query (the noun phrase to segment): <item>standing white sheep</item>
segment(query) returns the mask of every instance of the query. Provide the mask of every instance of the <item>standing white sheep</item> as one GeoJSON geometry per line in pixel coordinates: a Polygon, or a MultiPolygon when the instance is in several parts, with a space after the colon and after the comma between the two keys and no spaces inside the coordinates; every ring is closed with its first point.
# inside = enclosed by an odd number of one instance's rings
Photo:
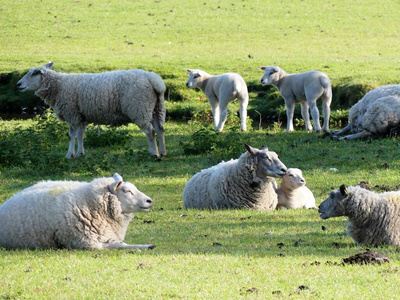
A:
{"type": "Polygon", "coordinates": [[[388,192],[377,194],[373,192],[357,186],[351,186],[347,188],[344,184],[337,190],[331,191],[329,197],[320,204],[318,212],[322,214],[319,216],[323,219],[327,219],[332,217],[347,216],[348,218],[347,233],[355,242],[361,245],[370,245],[374,246],[387,245],[400,246],[400,191],[388,192]]]}
{"type": "Polygon", "coordinates": [[[99,178],[90,182],[68,181],[42,181],[16,194],[6,201],[0,208],[0,246],[8,249],[21,248],[39,249],[52,248],[86,249],[90,250],[99,249],[122,249],[133,248],[146,249],[153,248],[153,245],[130,245],[123,242],[129,223],[133,216],[132,212],[141,211],[149,211],[154,202],[136,188],[132,183],[124,182],[121,176],[116,173],[112,178],[99,178]]]}
{"type": "Polygon", "coordinates": [[[166,112],[164,100],[164,95],[166,88],[164,83],[160,76],[155,73],[138,70],[116,71],[94,74],[68,74],[56,72],[50,69],[54,63],[50,63],[42,67],[32,68],[17,84],[19,91],[27,91],[32,90],[48,104],[54,111],[58,119],[67,122],[69,126],[69,146],[66,158],[70,159],[84,154],[83,137],[88,124],[92,123],[97,124],[117,126],[133,122],[146,134],[151,155],[159,157],[166,154],[164,131],[164,127],[166,112]],[[154,128],[157,132],[160,149],[160,154],[157,147],[154,128]],[[75,156],[75,137],[78,141],[78,148],[75,156]]]}
{"type": "Polygon", "coordinates": [[[247,86],[243,78],[239,74],[233,73],[228,73],[220,75],[211,75],[201,70],[193,69],[187,69],[189,78],[186,84],[187,88],[200,88],[202,92],[206,95],[211,106],[214,122],[214,130],[218,132],[222,132],[225,123],[228,115],[227,107],[229,102],[230,102],[238,98],[240,106],[239,114],[240,116],[241,130],[246,132],[247,128],[246,124],[247,118],[247,108],[249,99],[247,86]]]}
{"type": "Polygon", "coordinates": [[[333,139],[344,140],[349,140],[366,137],[371,135],[382,136],[390,133],[391,129],[398,127],[400,124],[400,85],[386,85],[373,90],[364,95],[365,96],[350,108],[349,115],[349,122],[346,127],[339,131],[332,131],[331,134],[333,139]],[[352,132],[353,134],[342,137],[338,136],[352,132]]]}
{"type": "Polygon", "coordinates": [[[306,182],[304,178],[300,169],[294,168],[289,168],[285,174],[282,178],[281,186],[277,190],[278,198],[278,202],[277,209],[285,209],[306,208],[315,208],[315,199],[313,193],[305,186],[306,182]]]}
{"type": "Polygon", "coordinates": [[[212,209],[242,209],[271,210],[275,209],[278,201],[276,191],[276,182],[274,178],[281,177],[285,174],[287,168],[279,159],[276,153],[268,150],[264,145],[261,150],[245,145],[246,151],[237,159],[224,162],[195,174],[187,183],[183,192],[183,203],[185,208],[212,209]]]}
{"type": "Polygon", "coordinates": [[[312,71],[296,74],[289,74],[277,66],[269,66],[265,67],[260,67],[264,72],[261,82],[262,85],[273,85],[278,89],[285,101],[287,112],[287,132],[293,132],[293,120],[295,104],[301,102],[301,113],[305,123],[305,130],[312,130],[309,114],[309,108],[314,124],[314,128],[315,132],[320,132],[321,128],[319,118],[319,111],[317,105],[317,101],[320,97],[322,100],[323,115],[324,119],[322,130],[328,133],[329,129],[330,107],[332,99],[332,92],[330,80],[325,73],[318,71],[312,71]]]}

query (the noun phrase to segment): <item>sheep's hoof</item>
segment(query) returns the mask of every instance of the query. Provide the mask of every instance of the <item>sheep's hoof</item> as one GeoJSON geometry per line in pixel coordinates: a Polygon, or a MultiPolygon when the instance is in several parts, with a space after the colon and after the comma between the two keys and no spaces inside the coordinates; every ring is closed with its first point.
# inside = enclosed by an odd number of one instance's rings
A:
{"type": "Polygon", "coordinates": [[[156,246],[151,244],[151,245],[148,246],[148,249],[151,250],[155,248],[156,246]]]}

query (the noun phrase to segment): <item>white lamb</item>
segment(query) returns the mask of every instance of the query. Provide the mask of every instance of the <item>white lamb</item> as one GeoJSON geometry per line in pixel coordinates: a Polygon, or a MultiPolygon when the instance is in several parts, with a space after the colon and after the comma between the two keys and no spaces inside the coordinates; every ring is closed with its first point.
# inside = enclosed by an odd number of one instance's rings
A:
{"type": "Polygon", "coordinates": [[[259,67],[265,71],[260,83],[263,85],[273,85],[278,89],[284,99],[287,110],[287,132],[293,132],[293,119],[295,104],[301,102],[301,113],[305,123],[305,130],[312,130],[309,114],[309,108],[314,124],[314,128],[315,132],[320,132],[321,128],[319,118],[319,111],[317,105],[317,101],[320,97],[322,100],[323,115],[324,119],[322,130],[328,133],[329,129],[330,107],[332,99],[332,92],[330,80],[326,74],[319,71],[312,71],[296,74],[289,74],[277,66],[259,67]]]}
{"type": "Polygon", "coordinates": [[[347,234],[356,242],[361,245],[370,245],[374,246],[387,245],[400,246],[400,191],[395,191],[378,194],[367,190],[358,186],[351,186],[347,188],[344,184],[337,190],[331,191],[329,197],[320,204],[318,212],[321,213],[320,218],[325,219],[333,217],[348,216],[347,234]]]}
{"type": "Polygon", "coordinates": [[[212,209],[242,209],[271,210],[275,209],[278,201],[276,191],[276,182],[274,178],[281,177],[285,174],[287,168],[279,159],[275,152],[268,151],[267,147],[263,146],[261,150],[245,145],[246,151],[237,159],[224,162],[195,174],[187,183],[183,192],[183,203],[185,208],[212,209]]]}
{"type": "Polygon", "coordinates": [[[346,127],[339,131],[332,131],[331,134],[333,139],[344,140],[349,140],[371,136],[381,136],[389,134],[392,129],[398,127],[400,124],[400,85],[386,85],[373,90],[367,93],[364,97],[351,107],[349,114],[349,122],[346,127]],[[350,133],[354,133],[343,137],[338,136],[350,133]]]}
{"type": "Polygon", "coordinates": [[[131,248],[150,249],[155,247],[151,245],[130,245],[123,242],[129,223],[133,216],[132,212],[141,211],[148,212],[154,202],[136,188],[132,183],[124,182],[121,176],[116,173],[113,178],[99,178],[90,182],[68,181],[42,181],[16,194],[6,201],[0,208],[0,246],[8,249],[21,248],[39,249],[52,248],[86,249],[90,250],[99,249],[126,249],[131,248]]]}
{"type": "Polygon", "coordinates": [[[247,128],[246,124],[247,118],[247,108],[249,99],[247,86],[243,78],[239,74],[233,73],[228,73],[220,75],[211,75],[201,70],[192,69],[188,69],[189,78],[186,84],[187,88],[199,88],[206,96],[211,106],[214,122],[214,130],[218,132],[222,132],[225,123],[228,115],[227,109],[228,103],[238,98],[240,105],[239,115],[240,115],[241,130],[246,132],[247,128]]]}
{"type": "Polygon", "coordinates": [[[91,123],[116,126],[133,122],[146,134],[149,146],[150,154],[158,157],[166,155],[164,131],[164,127],[166,112],[164,100],[164,95],[166,88],[164,83],[160,76],[154,73],[141,70],[116,71],[94,74],[68,74],[56,72],[50,69],[54,63],[50,63],[42,67],[32,68],[17,84],[19,91],[27,91],[32,90],[48,104],[54,111],[58,119],[67,122],[69,126],[69,148],[66,157],[70,159],[84,154],[83,138],[87,125],[91,123]],[[159,153],[156,142],[154,127],[157,132],[160,149],[159,153]],[[75,137],[78,141],[78,148],[75,156],[75,137]]]}
{"type": "Polygon", "coordinates": [[[286,173],[282,178],[281,186],[277,189],[278,199],[277,209],[282,209],[311,208],[315,208],[315,199],[313,193],[305,186],[306,182],[304,178],[300,169],[294,168],[289,168],[286,173]]]}

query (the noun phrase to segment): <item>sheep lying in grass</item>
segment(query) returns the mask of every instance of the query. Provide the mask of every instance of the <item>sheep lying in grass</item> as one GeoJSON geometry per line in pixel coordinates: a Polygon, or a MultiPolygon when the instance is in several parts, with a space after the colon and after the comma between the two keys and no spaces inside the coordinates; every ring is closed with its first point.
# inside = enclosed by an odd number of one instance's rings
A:
{"type": "Polygon", "coordinates": [[[373,246],[386,245],[400,246],[400,191],[390,192],[379,194],[367,190],[358,186],[351,186],[347,188],[343,184],[338,190],[332,191],[327,199],[321,203],[318,210],[322,219],[327,219],[332,217],[347,216],[349,220],[347,227],[347,233],[355,242],[361,245],[371,245],[373,246]]]}
{"type": "Polygon", "coordinates": [[[278,199],[277,209],[313,208],[315,208],[315,199],[313,193],[305,186],[306,182],[304,178],[300,169],[294,168],[289,168],[286,173],[282,178],[281,186],[277,189],[278,199]]]}
{"type": "Polygon", "coordinates": [[[380,136],[386,135],[393,129],[400,125],[400,85],[386,85],[373,90],[367,93],[362,99],[352,106],[349,112],[349,122],[346,127],[339,131],[332,131],[331,134],[333,139],[344,140],[349,140],[366,137],[371,135],[380,136]],[[352,132],[353,134],[342,137],[338,137],[341,135],[347,134],[352,132]]]}
{"type": "Polygon", "coordinates": [[[115,174],[113,178],[99,178],[90,182],[68,181],[42,181],[16,194],[6,201],[0,208],[0,246],[10,249],[18,248],[42,249],[46,248],[101,249],[124,249],[133,248],[146,249],[153,248],[153,245],[130,245],[123,242],[129,223],[133,216],[132,212],[141,211],[149,211],[153,203],[151,199],[136,188],[132,183],[124,182],[120,175],[115,174]]]}
{"type": "Polygon", "coordinates": [[[246,132],[247,128],[246,124],[247,118],[247,107],[249,99],[247,87],[246,83],[240,75],[235,73],[228,73],[220,75],[215,75],[213,76],[201,70],[196,70],[188,69],[189,78],[186,84],[187,88],[200,88],[202,92],[206,95],[211,106],[214,122],[214,130],[218,132],[222,132],[225,123],[228,115],[227,107],[229,102],[238,99],[240,104],[239,116],[240,115],[241,130],[246,132]]]}
{"type": "Polygon", "coordinates": [[[324,119],[322,130],[328,133],[329,129],[330,107],[332,99],[332,92],[330,80],[326,74],[318,71],[313,71],[296,74],[289,74],[277,66],[260,67],[264,72],[261,82],[262,85],[273,85],[278,89],[285,101],[287,112],[287,132],[293,132],[293,119],[295,103],[301,103],[301,113],[305,123],[305,130],[312,130],[309,114],[309,108],[314,124],[314,128],[315,132],[320,132],[321,128],[319,118],[319,111],[317,105],[317,101],[320,97],[322,100],[323,115],[324,119]]]}
{"type": "Polygon", "coordinates": [[[275,209],[277,204],[276,183],[274,177],[282,177],[285,173],[287,168],[279,159],[277,154],[268,150],[264,145],[261,150],[245,145],[246,151],[237,159],[224,162],[195,174],[187,183],[183,192],[183,202],[185,208],[212,209],[244,209],[267,210],[275,209]]]}
{"type": "Polygon", "coordinates": [[[32,68],[17,84],[18,89],[22,91],[32,90],[48,104],[54,111],[58,119],[67,122],[69,126],[69,147],[66,158],[70,159],[84,154],[83,138],[87,125],[91,123],[116,126],[133,122],[146,134],[149,146],[150,154],[158,157],[166,155],[164,131],[164,127],[166,112],[164,100],[165,85],[161,77],[154,73],[141,70],[115,71],[96,74],[68,74],[56,72],[50,69],[54,63],[50,63],[42,67],[32,68]],[[160,149],[159,153],[156,142],[154,127],[157,132],[160,149]],[[75,155],[75,137],[78,141],[78,149],[75,155]]]}

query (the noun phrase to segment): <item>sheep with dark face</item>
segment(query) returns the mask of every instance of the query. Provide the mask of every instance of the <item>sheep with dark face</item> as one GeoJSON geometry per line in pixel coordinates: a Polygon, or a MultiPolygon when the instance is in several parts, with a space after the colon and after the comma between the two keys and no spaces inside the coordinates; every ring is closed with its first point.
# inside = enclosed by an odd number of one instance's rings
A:
{"type": "Polygon", "coordinates": [[[261,80],[261,85],[273,85],[278,89],[284,99],[287,110],[287,132],[293,131],[293,120],[295,104],[301,102],[301,113],[305,123],[305,130],[312,130],[309,114],[309,108],[314,124],[314,128],[315,132],[320,132],[321,128],[319,118],[319,111],[317,105],[317,101],[320,97],[322,101],[323,116],[324,120],[322,130],[328,133],[329,129],[330,107],[332,99],[332,92],[330,80],[325,73],[318,71],[312,71],[296,74],[287,74],[284,70],[277,66],[268,66],[259,68],[265,72],[261,80]]]}
{"type": "Polygon", "coordinates": [[[347,188],[343,184],[339,189],[331,192],[328,198],[321,203],[318,210],[322,219],[327,219],[333,217],[348,216],[347,234],[356,242],[361,245],[370,245],[374,246],[387,245],[400,246],[400,191],[387,192],[379,194],[365,189],[358,186],[351,186],[347,188]]]}
{"type": "Polygon", "coordinates": [[[133,213],[139,211],[149,211],[153,203],[152,199],[141,192],[131,183],[123,181],[122,177],[116,173],[112,178],[99,178],[90,182],[70,181],[42,181],[16,194],[6,201],[0,208],[0,246],[8,249],[23,248],[37,249],[54,248],[85,249],[89,250],[102,249],[127,249],[131,248],[150,249],[155,246],[149,244],[139,245],[130,245],[123,242],[129,223],[133,217],[133,213]]]}
{"type": "Polygon", "coordinates": [[[166,112],[164,100],[164,95],[166,88],[164,83],[160,76],[154,73],[141,70],[116,71],[94,74],[71,74],[59,73],[52,70],[53,62],[42,67],[33,68],[16,84],[20,91],[33,91],[40,97],[53,109],[57,118],[68,123],[70,141],[66,158],[70,159],[84,155],[83,137],[88,124],[109,125],[116,126],[131,123],[135,123],[147,136],[150,154],[159,157],[166,155],[164,131],[164,127],[166,112]],[[157,132],[160,150],[156,146],[155,130],[157,132]],[[75,138],[78,142],[78,149],[75,155],[75,138]]]}
{"type": "Polygon", "coordinates": [[[278,178],[283,176],[288,168],[279,160],[278,156],[275,152],[269,151],[267,147],[263,146],[261,150],[245,145],[246,151],[237,159],[219,163],[219,164],[195,174],[187,183],[183,192],[183,202],[185,208],[212,209],[242,209],[271,210],[275,209],[278,201],[276,190],[276,182],[274,178],[278,178]]]}

